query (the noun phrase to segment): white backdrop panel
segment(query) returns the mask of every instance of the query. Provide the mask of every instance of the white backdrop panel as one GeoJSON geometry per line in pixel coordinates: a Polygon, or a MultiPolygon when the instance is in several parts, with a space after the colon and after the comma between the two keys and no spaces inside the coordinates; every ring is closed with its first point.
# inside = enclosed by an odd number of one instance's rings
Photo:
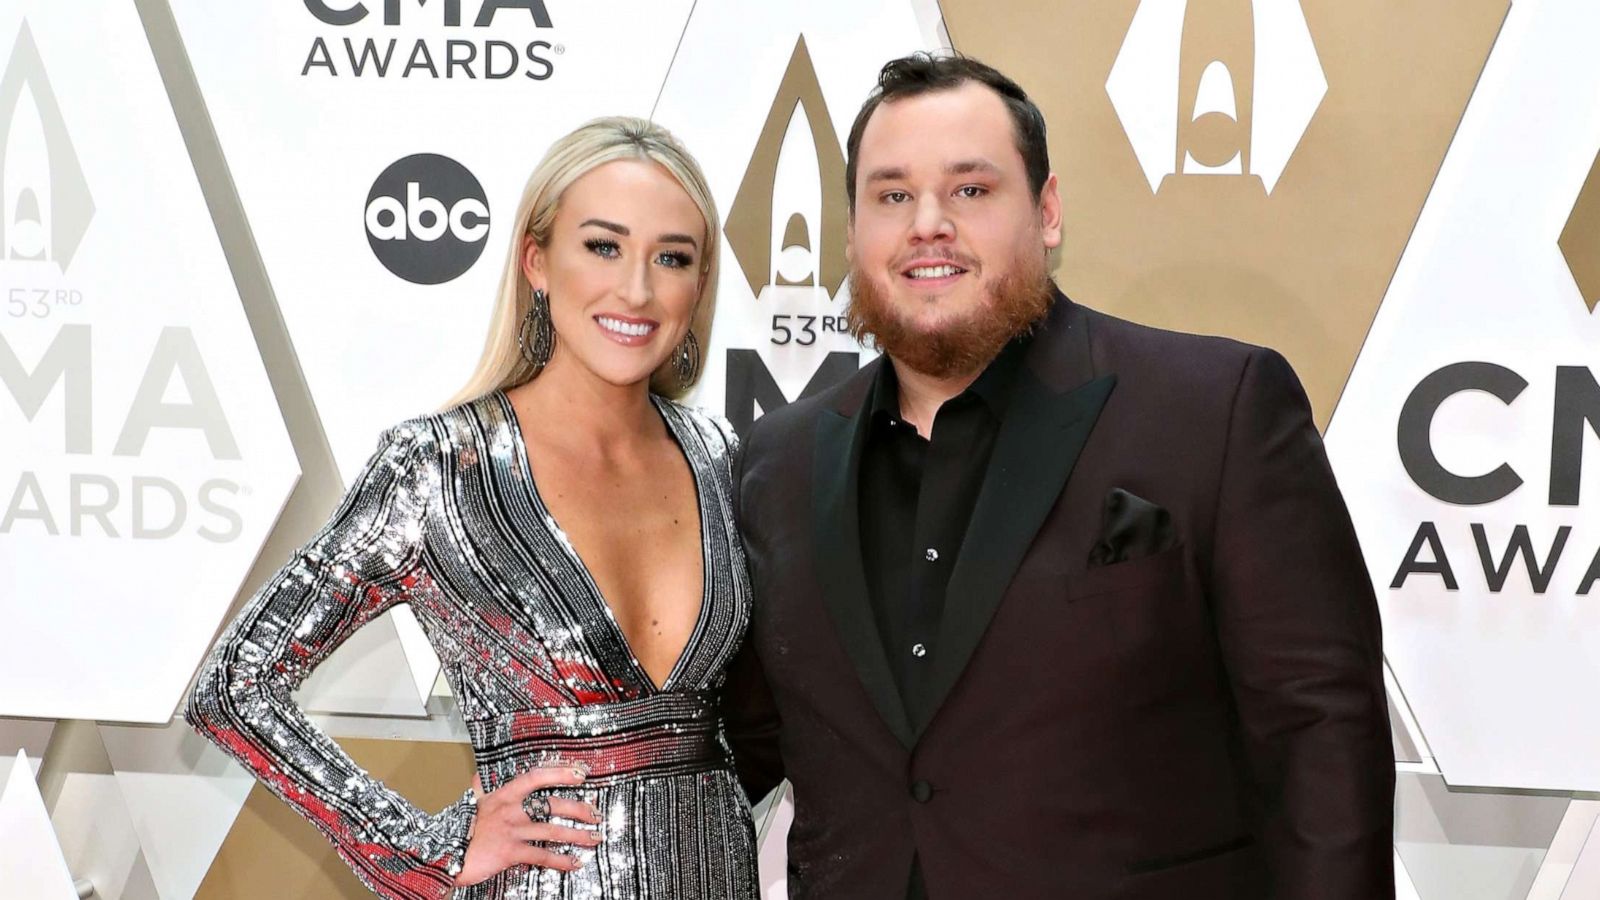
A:
{"type": "Polygon", "coordinates": [[[662,94],[656,119],[680,135],[703,163],[725,222],[732,222],[722,253],[717,318],[705,375],[692,400],[740,425],[854,368],[871,357],[840,329],[849,284],[839,285],[844,238],[842,215],[827,216],[823,197],[834,197],[843,211],[842,151],[853,119],[885,61],[918,50],[933,50],[911,2],[852,2],[833,0],[803,4],[753,4],[729,0],[701,0],[662,94]],[[752,234],[739,228],[741,203],[771,202],[770,212],[752,234]],[[781,139],[775,160],[755,157],[770,121],[777,121],[781,139]],[[798,217],[803,238],[791,243],[791,221],[798,217]]]}
{"type": "MultiPolygon", "coordinates": [[[[329,3],[365,17],[349,25],[333,25],[312,13],[321,3],[218,4],[207,0],[173,0],[172,7],[337,462],[348,480],[368,457],[382,428],[441,406],[466,380],[481,351],[517,200],[531,171],[553,139],[596,115],[649,115],[691,4],[688,0],[508,4],[463,0],[459,26],[445,23],[450,4],[401,2],[397,24],[385,24],[385,3],[329,3]],[[365,223],[369,196],[380,174],[405,156],[440,154],[460,164],[480,184],[488,210],[486,234],[460,243],[476,245],[482,256],[458,277],[435,285],[415,283],[388,270],[375,253],[365,223]],[[356,53],[392,54],[382,76],[371,59],[357,75],[345,42],[356,53]],[[533,11],[543,8],[551,27],[541,27],[533,11]],[[474,64],[448,66],[451,53],[474,64]]],[[[418,208],[450,188],[441,169],[424,169],[416,204],[418,208]]],[[[447,235],[394,248],[396,256],[424,257],[453,239],[447,235]]],[[[474,233],[482,218],[462,213],[462,230],[474,233]]]]}
{"type": "Polygon", "coordinates": [[[1600,676],[1600,585],[1578,594],[1600,546],[1600,442],[1587,425],[1556,409],[1557,382],[1568,399],[1599,399],[1592,382],[1600,367],[1600,317],[1587,309],[1556,243],[1600,145],[1600,61],[1592,42],[1600,27],[1600,7],[1591,3],[1517,2],[1511,11],[1328,431],[1329,450],[1356,521],[1384,614],[1386,654],[1444,774],[1452,784],[1564,790],[1600,790],[1600,722],[1590,712],[1600,676]],[[1481,525],[1490,569],[1500,567],[1516,528],[1524,527],[1547,584],[1540,591],[1524,557],[1515,561],[1499,590],[1485,571],[1473,525],[1481,525]],[[1564,443],[1556,469],[1574,475],[1576,446],[1588,471],[1579,491],[1552,490],[1552,432],[1562,424],[1583,431],[1578,443],[1564,443]],[[1470,498],[1459,477],[1474,479],[1504,464],[1512,468],[1521,486],[1470,498]],[[1440,574],[1411,572],[1400,587],[1391,587],[1409,554],[1422,564],[1437,563],[1437,550],[1448,560],[1456,589],[1440,574]],[[1426,523],[1435,523],[1439,543],[1408,554],[1426,523]],[[1497,379],[1507,381],[1503,400],[1487,392],[1497,379]],[[1427,475],[1430,455],[1450,476],[1427,475]],[[1430,384],[1442,384],[1435,402],[1424,402],[1430,384]],[[1567,540],[1558,560],[1551,550],[1563,532],[1567,540]]]}
{"type": "Polygon", "coordinates": [[[103,4],[90,16],[79,5],[27,0],[0,7],[0,37],[11,49],[0,82],[3,214],[0,218],[0,383],[0,572],[0,715],[159,722],[167,720],[299,471],[164,88],[132,4],[103,4]]]}

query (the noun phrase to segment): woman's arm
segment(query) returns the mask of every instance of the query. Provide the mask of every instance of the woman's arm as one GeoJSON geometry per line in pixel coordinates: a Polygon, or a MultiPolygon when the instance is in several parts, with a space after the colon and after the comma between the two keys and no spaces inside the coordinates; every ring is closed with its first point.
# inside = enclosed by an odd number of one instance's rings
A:
{"type": "Polygon", "coordinates": [[[368,774],[308,719],[290,696],[316,666],[357,629],[400,601],[427,575],[420,565],[424,517],[439,476],[434,439],[424,423],[412,422],[388,431],[328,523],[250,600],[219,641],[203,667],[186,709],[186,718],[200,732],[248,767],[266,786],[320,829],[364,883],[380,896],[391,898],[447,897],[461,868],[477,806],[472,792],[438,814],[427,815],[368,774]]]}

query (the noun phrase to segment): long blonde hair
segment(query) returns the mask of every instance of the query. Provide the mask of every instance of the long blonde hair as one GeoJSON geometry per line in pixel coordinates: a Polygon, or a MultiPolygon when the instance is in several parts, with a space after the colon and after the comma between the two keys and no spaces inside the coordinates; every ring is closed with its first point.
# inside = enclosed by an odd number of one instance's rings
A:
{"type": "MultiPolygon", "coordinates": [[[[669,131],[647,120],[633,117],[604,117],[589,122],[554,142],[531,174],[520,201],[482,356],[464,387],[448,402],[451,406],[499,389],[514,387],[532,379],[536,373],[518,348],[518,333],[532,303],[530,285],[521,268],[523,237],[530,234],[540,247],[547,246],[563,193],[581,176],[603,164],[623,159],[646,160],[660,165],[676,179],[701,212],[706,224],[701,291],[689,326],[702,351],[702,365],[695,371],[696,382],[704,366],[716,300],[721,226],[712,194],[699,164],[669,131]]],[[[684,384],[668,360],[651,375],[650,390],[676,400],[694,386],[684,384]]]]}

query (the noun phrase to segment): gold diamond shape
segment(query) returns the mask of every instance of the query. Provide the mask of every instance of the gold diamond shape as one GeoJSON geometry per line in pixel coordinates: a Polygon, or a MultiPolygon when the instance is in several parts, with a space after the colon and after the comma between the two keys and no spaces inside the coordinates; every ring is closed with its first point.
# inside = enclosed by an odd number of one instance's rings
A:
{"type": "Polygon", "coordinates": [[[1558,241],[1558,245],[1583,298],[1591,313],[1600,305],[1600,155],[1597,155],[1558,241]]]}

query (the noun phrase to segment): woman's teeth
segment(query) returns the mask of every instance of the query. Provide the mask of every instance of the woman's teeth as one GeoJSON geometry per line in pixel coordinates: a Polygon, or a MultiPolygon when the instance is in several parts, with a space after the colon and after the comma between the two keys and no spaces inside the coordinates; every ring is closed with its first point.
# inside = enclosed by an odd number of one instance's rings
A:
{"type": "Polygon", "coordinates": [[[631,323],[600,315],[597,320],[604,328],[615,333],[627,336],[646,336],[655,330],[657,326],[650,323],[631,323]]]}

